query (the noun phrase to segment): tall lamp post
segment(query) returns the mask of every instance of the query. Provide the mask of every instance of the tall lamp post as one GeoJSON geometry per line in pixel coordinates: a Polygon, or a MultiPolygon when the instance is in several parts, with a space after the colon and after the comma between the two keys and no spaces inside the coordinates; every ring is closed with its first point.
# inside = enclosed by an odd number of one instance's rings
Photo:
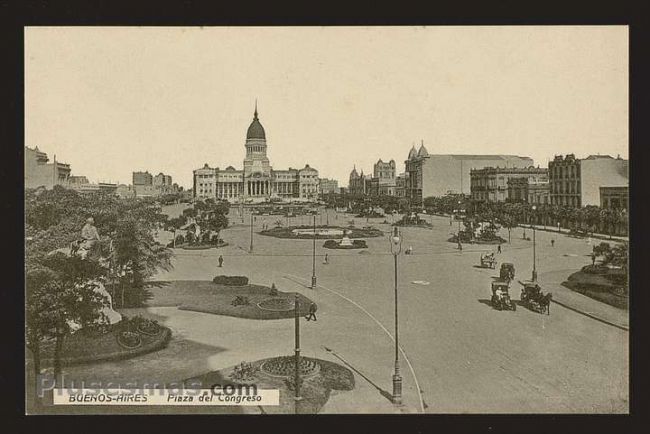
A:
{"type": "Polygon", "coordinates": [[[395,351],[394,374],[392,378],[393,386],[392,400],[393,404],[402,404],[402,378],[400,374],[399,358],[398,319],[398,256],[401,251],[402,240],[397,226],[393,226],[393,233],[390,239],[391,245],[391,252],[394,257],[394,284],[395,306],[395,351]]]}
{"type": "Polygon", "coordinates": [[[298,414],[298,404],[301,399],[300,392],[300,375],[299,371],[300,365],[300,329],[299,298],[297,292],[295,295],[295,340],[295,360],[294,391],[295,409],[295,413],[298,414]]]}
{"type": "Polygon", "coordinates": [[[461,202],[459,199],[458,204],[458,211],[457,215],[458,224],[458,233],[457,235],[458,247],[462,252],[462,247],[460,235],[461,229],[461,221],[458,217],[460,217],[460,208],[461,202]]]}
{"type": "Polygon", "coordinates": [[[252,253],[253,251],[253,213],[251,210],[250,221],[250,245],[249,252],[252,253]]]}
{"type": "Polygon", "coordinates": [[[315,261],[316,239],[316,216],[314,213],[313,220],[313,247],[312,264],[312,268],[311,287],[312,289],[316,288],[317,280],[315,269],[315,261]]]}
{"type": "MultiPolygon", "coordinates": [[[[537,281],[536,260],[536,253],[535,226],[531,225],[533,233],[533,260],[532,277],[532,281],[535,282],[537,281]]],[[[536,209],[536,207],[534,204],[532,208],[533,213],[536,209]]]]}

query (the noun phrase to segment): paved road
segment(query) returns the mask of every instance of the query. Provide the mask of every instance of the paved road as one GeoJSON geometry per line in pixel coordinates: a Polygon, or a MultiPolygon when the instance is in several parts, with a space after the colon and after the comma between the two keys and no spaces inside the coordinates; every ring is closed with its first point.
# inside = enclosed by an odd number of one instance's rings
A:
{"type": "MultiPolygon", "coordinates": [[[[628,336],[626,332],[555,305],[547,317],[521,307],[515,312],[498,312],[489,307],[490,283],[496,271],[475,268],[483,246],[468,246],[460,253],[446,240],[457,227],[444,218],[433,217],[434,229],[405,228],[403,247],[413,246],[415,255],[400,257],[400,342],[414,369],[428,412],[628,412],[628,336]],[[427,286],[410,283],[418,280],[430,282],[427,286]]],[[[335,315],[340,322],[346,319],[331,310],[349,309],[352,300],[373,317],[356,307],[354,311],[371,327],[393,329],[393,262],[387,238],[368,239],[368,252],[324,250],[317,241],[317,256],[329,253],[330,265],[324,265],[317,258],[318,289],[313,297],[329,300],[319,311],[321,316],[335,315]],[[342,294],[347,300],[327,290],[342,294]]],[[[229,274],[247,274],[254,283],[291,285],[299,282],[292,275],[307,280],[311,277],[311,240],[286,240],[254,235],[254,255],[248,254],[249,228],[240,223],[222,234],[231,245],[221,251],[229,274]]],[[[546,276],[554,286],[562,272],[568,274],[589,262],[587,255],[591,248],[585,241],[537,231],[537,266],[542,286],[546,276]],[[550,246],[550,238],[555,238],[555,248],[550,246]]],[[[393,360],[389,345],[376,353],[366,343],[360,345],[351,321],[349,335],[320,328],[318,338],[337,348],[341,354],[369,367],[379,364],[387,367],[381,377],[381,387],[390,391],[389,371],[393,360]]],[[[160,275],[159,279],[210,279],[216,272],[216,251],[197,252],[179,251],[174,271],[160,275]]],[[[532,243],[521,239],[521,229],[512,231],[512,245],[505,244],[497,260],[513,262],[517,269],[517,278],[529,279],[532,266],[532,243]]],[[[420,403],[415,390],[410,385],[405,398],[416,411],[420,403]]],[[[342,224],[351,217],[330,214],[330,224],[342,224]]],[[[265,221],[271,225],[278,218],[257,216],[256,229],[265,221]]],[[[403,362],[402,371],[405,378],[411,375],[403,362]]],[[[512,295],[518,300],[518,289],[514,286],[512,295]]],[[[357,224],[363,224],[363,219],[356,219],[357,224]]],[[[389,225],[379,225],[387,231],[389,225]]]]}

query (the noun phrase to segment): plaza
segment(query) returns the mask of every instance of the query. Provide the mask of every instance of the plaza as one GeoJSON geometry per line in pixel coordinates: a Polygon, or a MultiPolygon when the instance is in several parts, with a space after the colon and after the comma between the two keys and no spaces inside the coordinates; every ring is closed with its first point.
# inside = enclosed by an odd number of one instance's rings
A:
{"type": "MultiPolygon", "coordinates": [[[[466,245],[460,253],[455,244],[447,241],[452,230],[448,217],[429,216],[433,228],[402,228],[403,249],[412,247],[412,255],[399,255],[398,283],[400,322],[400,354],[403,382],[403,402],[400,407],[390,402],[394,344],[393,261],[388,236],[392,227],[381,219],[370,219],[358,225],[371,225],[385,232],[385,237],[367,238],[368,249],[336,252],[322,248],[323,240],[316,240],[316,288],[310,289],[313,245],[311,239],[285,239],[258,235],[264,225],[272,224],[275,216],[257,216],[253,221],[254,252],[249,252],[251,232],[248,214],[242,221],[239,208],[230,208],[230,226],[220,234],[230,245],[222,248],[198,251],[175,250],[173,270],[159,273],[153,280],[170,283],[168,291],[173,291],[173,281],[208,281],[218,274],[247,276],[251,283],[270,286],[274,282],[281,291],[302,293],[318,304],[318,321],[301,325],[302,355],[339,363],[354,372],[356,387],[351,391],[333,393],[319,413],[626,413],[628,409],[628,345],[627,312],[605,305],[561,286],[567,276],[589,262],[592,245],[585,240],[540,230],[536,234],[537,277],[544,290],[552,293],[555,301],[547,317],[521,307],[515,312],[499,312],[490,307],[490,284],[498,270],[476,268],[482,252],[496,250],[496,246],[466,245]],[[222,270],[216,268],[219,255],[225,258],[222,270]],[[322,264],[326,252],[330,263],[322,264]]],[[[259,321],[181,310],[175,305],[157,305],[155,295],[146,308],[135,311],[158,320],[173,331],[171,343],[163,350],[128,360],[66,367],[64,372],[68,381],[140,381],[174,382],[249,361],[293,353],[293,319],[259,321]]],[[[519,300],[519,280],[529,280],[532,267],[532,242],[522,239],[522,228],[513,229],[511,244],[502,244],[503,253],[495,255],[498,263],[513,262],[517,274],[510,290],[514,300],[519,300]]],[[[348,221],[351,216],[322,208],[317,219],[336,225],[348,221]]],[[[313,216],[292,217],[291,226],[311,225],[313,216]]],[[[168,242],[172,235],[160,232],[160,242],[168,242]]]]}

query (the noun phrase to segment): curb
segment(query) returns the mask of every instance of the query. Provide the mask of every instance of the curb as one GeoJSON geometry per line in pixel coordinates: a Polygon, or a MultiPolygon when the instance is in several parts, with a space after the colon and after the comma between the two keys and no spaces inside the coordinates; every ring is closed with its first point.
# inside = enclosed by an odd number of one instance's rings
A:
{"type": "Polygon", "coordinates": [[[556,300],[552,299],[552,302],[577,313],[583,315],[600,322],[617,328],[629,332],[629,327],[614,323],[578,309],[565,304],[556,300]]]}

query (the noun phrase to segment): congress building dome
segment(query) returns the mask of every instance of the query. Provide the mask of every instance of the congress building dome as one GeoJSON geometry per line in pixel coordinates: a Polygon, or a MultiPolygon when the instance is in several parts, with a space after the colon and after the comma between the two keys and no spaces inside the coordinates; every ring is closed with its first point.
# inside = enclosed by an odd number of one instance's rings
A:
{"type": "Polygon", "coordinates": [[[247,140],[252,139],[258,139],[265,140],[265,131],[258,118],[257,105],[256,105],[254,114],[254,118],[248,129],[246,138],[247,140]]]}

